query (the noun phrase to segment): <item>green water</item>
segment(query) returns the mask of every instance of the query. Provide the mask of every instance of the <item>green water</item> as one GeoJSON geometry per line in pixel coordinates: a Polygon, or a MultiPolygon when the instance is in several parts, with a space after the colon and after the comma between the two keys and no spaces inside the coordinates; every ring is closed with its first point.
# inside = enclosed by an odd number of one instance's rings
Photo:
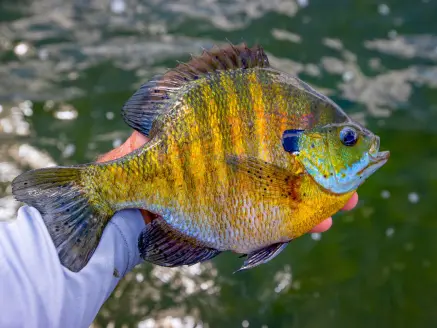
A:
{"type": "Polygon", "coordinates": [[[437,98],[437,1],[340,1],[243,0],[223,1],[53,0],[0,0],[0,217],[13,217],[18,206],[11,197],[9,183],[21,171],[54,163],[66,165],[90,161],[119,144],[131,133],[119,116],[121,106],[139,85],[155,74],[175,65],[175,60],[188,60],[188,54],[228,39],[236,43],[243,39],[250,43],[259,42],[265,47],[273,66],[294,73],[331,97],[349,113],[380,136],[382,149],[391,151],[390,162],[359,189],[360,203],[354,211],[335,215],[333,229],[321,235],[308,235],[295,241],[275,260],[254,270],[235,275],[231,274],[242,262],[233,254],[224,254],[209,262],[189,268],[165,269],[146,264],[129,274],[101,310],[94,324],[99,327],[187,327],[437,327],[437,98]]]}

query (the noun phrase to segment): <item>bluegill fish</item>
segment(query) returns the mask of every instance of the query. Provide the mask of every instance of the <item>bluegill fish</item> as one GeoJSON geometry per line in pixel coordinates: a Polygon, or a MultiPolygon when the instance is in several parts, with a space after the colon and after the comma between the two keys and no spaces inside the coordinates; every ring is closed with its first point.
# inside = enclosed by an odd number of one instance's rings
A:
{"type": "Polygon", "coordinates": [[[151,139],[143,147],[119,159],[109,162],[39,169],[23,173],[12,182],[13,193],[17,199],[37,208],[41,213],[63,265],[74,272],[80,271],[88,262],[98,244],[105,227],[115,212],[129,208],[145,209],[158,215],[140,234],[138,245],[142,258],[157,265],[173,267],[207,261],[225,250],[247,255],[241,270],[251,268],[270,260],[282,251],[290,241],[309,231],[316,225],[341,209],[359,186],[388,160],[389,152],[379,152],[379,138],[349,117],[332,101],[296,77],[272,68],[261,46],[249,48],[244,45],[229,45],[208,51],[146,83],[127,101],[122,110],[125,123],[151,139]]]}

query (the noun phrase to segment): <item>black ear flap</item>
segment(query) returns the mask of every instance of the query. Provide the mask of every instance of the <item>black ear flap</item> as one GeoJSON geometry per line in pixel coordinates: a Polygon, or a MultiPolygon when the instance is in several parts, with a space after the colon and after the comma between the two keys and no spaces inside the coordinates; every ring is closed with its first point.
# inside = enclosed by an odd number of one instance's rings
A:
{"type": "Polygon", "coordinates": [[[283,132],[282,139],[282,144],[284,148],[284,150],[291,153],[295,153],[299,152],[299,139],[304,130],[296,129],[289,129],[291,130],[286,130],[283,132]]]}

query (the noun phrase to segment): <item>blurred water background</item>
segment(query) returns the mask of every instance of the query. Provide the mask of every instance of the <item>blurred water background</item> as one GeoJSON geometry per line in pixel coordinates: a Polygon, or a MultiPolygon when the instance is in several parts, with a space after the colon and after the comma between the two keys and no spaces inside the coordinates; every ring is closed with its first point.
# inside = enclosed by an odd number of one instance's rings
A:
{"type": "Polygon", "coordinates": [[[199,0],[70,0],[0,0],[0,217],[13,218],[19,205],[11,196],[10,181],[22,171],[55,163],[65,165],[88,162],[121,143],[131,132],[119,115],[121,107],[139,85],[155,74],[175,65],[176,60],[188,60],[190,53],[198,54],[202,48],[231,41],[259,42],[265,47],[273,66],[299,76],[340,104],[347,112],[381,136],[382,150],[389,149],[392,155],[388,164],[369,179],[359,191],[360,203],[354,211],[335,215],[333,228],[327,233],[307,235],[295,241],[278,257],[268,264],[241,274],[231,274],[242,262],[233,254],[224,254],[209,262],[187,268],[167,269],[145,264],[126,276],[96,318],[95,327],[355,327],[437,327],[437,198],[437,1],[427,0],[380,1],[368,0],[239,0],[235,1],[199,0]]]}

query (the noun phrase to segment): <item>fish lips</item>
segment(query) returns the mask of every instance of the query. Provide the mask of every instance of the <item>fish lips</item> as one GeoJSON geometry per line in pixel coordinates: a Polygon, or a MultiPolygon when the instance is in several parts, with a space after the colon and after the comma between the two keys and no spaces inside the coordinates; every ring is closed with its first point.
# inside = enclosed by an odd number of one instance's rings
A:
{"type": "Polygon", "coordinates": [[[375,163],[375,164],[383,162],[383,164],[382,165],[386,163],[388,160],[390,156],[390,152],[388,151],[381,151],[383,152],[378,152],[375,154],[369,154],[371,163],[375,163]]]}
{"type": "Polygon", "coordinates": [[[378,169],[385,164],[388,160],[390,156],[390,152],[388,151],[384,151],[380,152],[379,150],[380,144],[380,139],[378,136],[374,136],[373,140],[372,145],[369,151],[369,166],[365,169],[370,168],[374,170],[370,173],[372,173],[378,169]]]}
{"type": "Polygon", "coordinates": [[[363,178],[365,178],[363,180],[367,178],[384,165],[388,160],[390,156],[390,152],[388,151],[383,151],[381,152],[377,151],[374,153],[369,153],[369,165],[358,174],[359,175],[363,178]]]}

